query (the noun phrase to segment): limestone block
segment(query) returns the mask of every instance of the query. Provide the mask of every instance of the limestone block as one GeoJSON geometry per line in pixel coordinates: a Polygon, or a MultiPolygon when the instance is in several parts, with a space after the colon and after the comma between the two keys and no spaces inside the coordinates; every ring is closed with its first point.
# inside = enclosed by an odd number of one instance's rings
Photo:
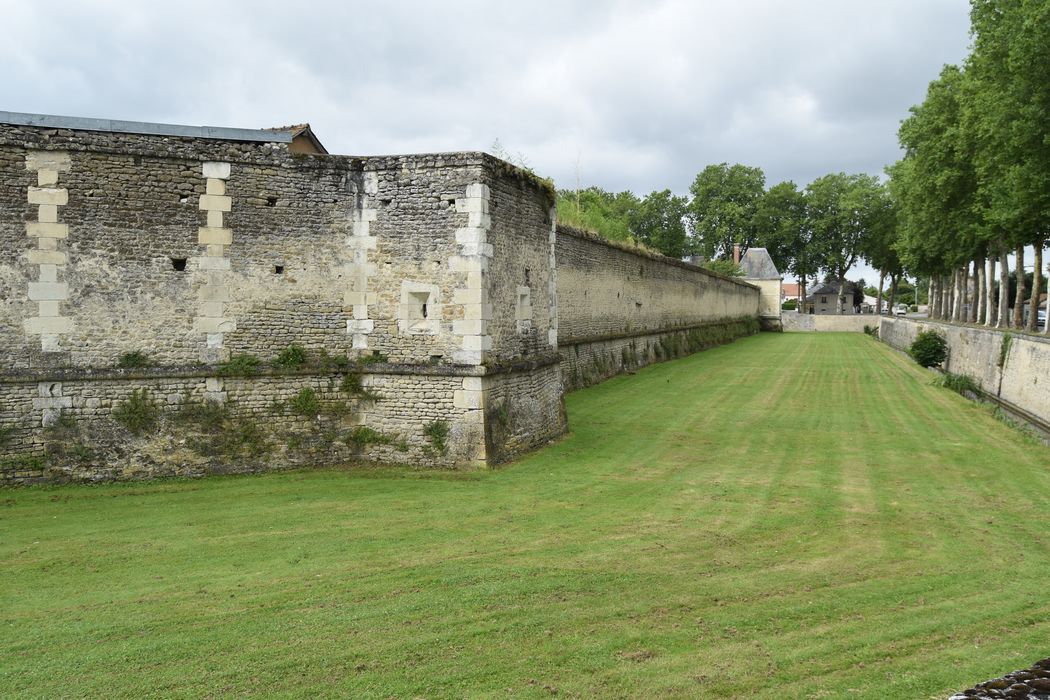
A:
{"type": "Polygon", "coordinates": [[[224,379],[220,377],[207,377],[205,380],[205,390],[208,392],[219,392],[224,390],[224,379]]]}
{"type": "Polygon", "coordinates": [[[220,196],[226,194],[226,184],[224,180],[213,178],[209,178],[206,183],[206,195],[216,195],[220,196]]]}
{"type": "Polygon", "coordinates": [[[69,229],[68,224],[60,223],[36,222],[27,222],[26,227],[27,235],[31,237],[44,238],[64,239],[68,237],[69,229]]]}
{"type": "Polygon", "coordinates": [[[34,301],[47,300],[63,300],[68,299],[68,283],[46,282],[30,282],[28,285],[28,293],[29,299],[34,301]]]}
{"type": "Polygon", "coordinates": [[[60,307],[62,302],[53,300],[46,301],[38,301],[38,316],[43,317],[54,317],[60,315],[60,307]]]}
{"type": "Polygon", "coordinates": [[[57,205],[51,204],[41,204],[38,209],[38,221],[44,223],[56,223],[58,220],[58,209],[57,205]]]}
{"type": "Polygon", "coordinates": [[[207,244],[205,251],[206,256],[214,258],[221,258],[225,256],[225,250],[226,246],[219,244],[207,244]]]}
{"type": "Polygon", "coordinates": [[[200,302],[198,311],[201,317],[213,317],[217,318],[223,316],[225,308],[225,303],[221,301],[209,301],[205,302],[200,302]]]}
{"type": "Polygon", "coordinates": [[[472,198],[480,198],[486,200],[490,198],[490,188],[486,185],[482,183],[474,183],[466,187],[466,196],[472,198]]]}
{"type": "Polygon", "coordinates": [[[481,288],[474,288],[472,289],[457,289],[453,291],[452,303],[457,304],[488,304],[489,298],[488,290],[481,288]]]}
{"type": "Polygon", "coordinates": [[[207,226],[211,228],[222,228],[224,223],[224,214],[220,211],[207,211],[207,226]]]}
{"type": "Polygon", "coordinates": [[[202,227],[198,229],[198,243],[205,245],[228,245],[232,244],[232,230],[228,228],[218,228],[202,227]]]}
{"type": "Polygon", "coordinates": [[[227,212],[231,211],[232,205],[232,199],[228,196],[210,195],[206,194],[200,196],[199,205],[199,209],[206,211],[214,211],[227,212]]]}
{"type": "Polygon", "coordinates": [[[462,389],[469,391],[480,391],[484,390],[484,379],[481,377],[464,377],[462,380],[462,389]]]}
{"type": "Polygon", "coordinates": [[[482,364],[484,357],[482,351],[468,350],[457,350],[452,353],[454,363],[462,365],[478,365],[482,364]]]}
{"type": "Polygon", "coordinates": [[[353,211],[352,218],[353,222],[367,223],[376,220],[378,213],[376,209],[368,208],[358,209],[353,211]]]}
{"type": "Polygon", "coordinates": [[[26,168],[29,170],[34,170],[38,171],[43,169],[59,171],[69,171],[71,167],[70,156],[68,152],[56,151],[31,151],[26,153],[26,168]]]}
{"type": "Polygon", "coordinates": [[[224,180],[230,178],[231,166],[230,162],[202,162],[202,173],[203,177],[211,179],[217,179],[224,180]]]}
{"type": "Polygon", "coordinates": [[[231,263],[230,259],[223,257],[200,256],[193,259],[198,269],[204,271],[227,271],[231,269],[231,263]]]}
{"type": "Polygon", "coordinates": [[[455,390],[453,393],[453,406],[457,408],[470,409],[480,409],[484,407],[484,393],[480,391],[455,390]]]}
{"type": "Polygon", "coordinates": [[[489,213],[489,201],[476,198],[458,198],[455,200],[456,210],[459,213],[489,213]]]}
{"type": "Polygon", "coordinates": [[[45,409],[49,408],[53,409],[72,408],[72,396],[53,396],[55,397],[37,398],[33,398],[33,405],[34,409],[45,409]]]}
{"type": "Polygon", "coordinates": [[[468,227],[475,227],[486,230],[491,228],[491,214],[474,212],[470,212],[468,215],[468,227]]]}
{"type": "Polygon", "coordinates": [[[376,250],[378,239],[373,236],[355,236],[346,237],[346,245],[352,249],[367,250],[376,250]]]}
{"type": "Polygon", "coordinates": [[[377,294],[373,292],[361,291],[346,291],[344,294],[344,305],[348,306],[373,305],[377,302],[377,294]]]}
{"type": "Polygon", "coordinates": [[[60,336],[55,334],[45,334],[41,336],[41,346],[43,352],[61,352],[63,349],[60,342],[60,336]]]}
{"type": "Polygon", "coordinates": [[[463,314],[465,320],[492,320],[493,316],[493,306],[490,304],[463,304],[463,314]]]}
{"type": "Polygon", "coordinates": [[[227,333],[236,331],[236,320],[232,318],[198,317],[194,319],[194,328],[196,332],[209,333],[227,333]]]}
{"type": "Polygon", "coordinates": [[[470,226],[472,227],[464,227],[456,229],[455,234],[455,239],[457,243],[464,244],[475,244],[487,242],[487,231],[481,228],[470,226]]]}
{"type": "Polygon", "coordinates": [[[548,330],[548,345],[553,348],[558,348],[558,332],[556,328],[552,328],[548,330]]]}
{"type": "MultiPolygon", "coordinates": [[[[461,256],[450,256],[448,263],[450,271],[457,272],[480,272],[487,271],[489,267],[489,258],[481,256],[473,256],[469,257],[461,256]]],[[[468,284],[467,286],[474,286],[468,284]]]]}
{"type": "Polygon", "coordinates": [[[38,281],[43,282],[57,282],[57,275],[58,267],[54,264],[40,264],[38,269],[39,273],[38,281]]]}
{"type": "Polygon", "coordinates": [[[462,349],[469,351],[487,351],[492,349],[492,340],[491,336],[485,335],[472,335],[470,336],[464,336],[462,340],[462,349]]]}
{"type": "Polygon", "coordinates": [[[365,334],[373,332],[374,328],[374,321],[365,319],[355,319],[351,320],[347,320],[347,333],[354,333],[365,334]]]}
{"type": "Polygon", "coordinates": [[[229,301],[231,297],[229,288],[225,286],[218,286],[204,285],[198,289],[198,300],[202,302],[213,301],[229,301]]]}
{"type": "Polygon", "coordinates": [[[368,349],[367,335],[363,334],[354,334],[352,337],[352,349],[368,349]]]}
{"type": "Polygon", "coordinates": [[[44,187],[51,186],[57,184],[59,177],[59,172],[54,169],[42,169],[37,171],[38,179],[37,186],[44,187]]]}
{"type": "Polygon", "coordinates": [[[463,244],[460,251],[463,256],[469,257],[480,256],[488,258],[492,257],[494,253],[494,248],[492,244],[485,243],[473,244],[463,244]]]}
{"type": "Polygon", "coordinates": [[[53,205],[62,206],[68,203],[68,190],[63,188],[35,187],[31,186],[28,189],[28,203],[38,205],[53,205]]]}
{"type": "Polygon", "coordinates": [[[487,288],[486,272],[483,270],[475,270],[467,273],[467,277],[465,287],[469,289],[480,289],[487,288]]]}
{"type": "Polygon", "coordinates": [[[223,348],[224,344],[224,333],[208,333],[206,336],[206,342],[205,344],[207,348],[223,348]]]}
{"type": "Polygon", "coordinates": [[[23,324],[25,332],[32,335],[53,334],[60,334],[72,332],[73,326],[73,319],[69,317],[53,316],[48,317],[36,317],[24,319],[23,324]]]}
{"type": "Polygon", "coordinates": [[[352,310],[353,318],[360,320],[369,319],[369,312],[367,304],[359,304],[357,305],[353,305],[352,310]]]}
{"type": "Polygon", "coordinates": [[[39,250],[45,250],[54,251],[58,249],[58,239],[54,238],[37,238],[37,245],[39,250]]]}
{"type": "Polygon", "coordinates": [[[453,333],[456,335],[483,335],[487,330],[488,320],[483,320],[476,319],[472,320],[453,320],[453,333]]]}
{"type": "Polygon", "coordinates": [[[42,250],[37,249],[27,251],[26,256],[28,263],[36,265],[65,265],[67,261],[67,256],[65,252],[54,250],[42,250]]]}
{"type": "Polygon", "coordinates": [[[378,175],[374,172],[366,172],[364,175],[364,192],[370,195],[374,195],[378,193],[378,175]]]}
{"type": "Polygon", "coordinates": [[[39,382],[37,386],[39,397],[44,398],[61,396],[63,392],[62,389],[63,386],[61,382],[39,382]]]}

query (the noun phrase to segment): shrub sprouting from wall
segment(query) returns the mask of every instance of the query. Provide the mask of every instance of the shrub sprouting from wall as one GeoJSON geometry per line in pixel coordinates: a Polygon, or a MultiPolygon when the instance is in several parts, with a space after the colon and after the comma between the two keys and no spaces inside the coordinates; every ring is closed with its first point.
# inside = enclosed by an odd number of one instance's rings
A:
{"type": "Polygon", "coordinates": [[[307,355],[305,349],[298,345],[293,344],[280,352],[273,362],[274,366],[285,369],[297,369],[303,366],[307,360],[307,355]]]}
{"type": "Polygon", "coordinates": [[[922,330],[908,350],[910,356],[922,367],[933,367],[941,364],[947,358],[947,342],[944,336],[933,330],[922,330]]]}
{"type": "Polygon", "coordinates": [[[150,399],[146,389],[142,388],[133,390],[128,398],[118,403],[114,409],[113,414],[114,419],[134,435],[141,436],[155,429],[159,415],[159,409],[150,399]]]}
{"type": "Polygon", "coordinates": [[[980,396],[981,390],[977,382],[970,376],[945,372],[943,375],[935,379],[935,384],[951,390],[965,396],[969,394],[980,396]]]}

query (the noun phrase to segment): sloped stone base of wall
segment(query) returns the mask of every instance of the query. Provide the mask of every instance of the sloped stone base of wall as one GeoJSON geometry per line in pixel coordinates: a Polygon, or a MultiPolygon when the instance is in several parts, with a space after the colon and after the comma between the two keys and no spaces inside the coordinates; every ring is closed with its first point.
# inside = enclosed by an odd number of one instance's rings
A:
{"type": "MultiPolygon", "coordinates": [[[[44,377],[6,378],[0,384],[0,477],[4,484],[88,482],[267,471],[361,461],[439,467],[485,464],[485,433],[479,410],[463,407],[457,393],[479,368],[402,368],[388,366],[347,371],[308,371],[247,377],[224,377],[163,369],[156,372],[71,372],[44,377]],[[128,427],[128,415],[147,423],[138,433],[128,427]]],[[[532,445],[550,437],[534,427],[532,445]]],[[[546,413],[559,411],[560,399],[546,413]]]]}
{"type": "Polygon", "coordinates": [[[577,389],[599,383],[622,372],[631,371],[659,361],[675,359],[756,333],[760,330],[760,322],[755,316],[707,323],[660,333],[626,334],[615,337],[584,339],[561,347],[562,357],[561,371],[566,390],[577,389]]]}

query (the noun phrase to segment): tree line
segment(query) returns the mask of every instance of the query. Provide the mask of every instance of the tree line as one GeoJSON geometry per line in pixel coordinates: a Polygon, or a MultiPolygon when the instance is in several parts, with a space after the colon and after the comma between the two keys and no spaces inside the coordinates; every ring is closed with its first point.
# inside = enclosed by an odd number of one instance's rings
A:
{"type": "MultiPolygon", "coordinates": [[[[883,253],[895,230],[895,212],[889,190],[874,175],[835,173],[822,176],[803,188],[788,180],[767,188],[762,168],[724,163],[706,166],[695,178],[688,197],[675,195],[667,189],[639,197],[630,192],[611,193],[598,188],[558,191],[558,217],[567,224],[593,229],[612,239],[638,242],[671,257],[700,256],[706,266],[731,274],[733,248],[765,247],[779,270],[799,280],[801,294],[805,297],[807,282],[821,274],[838,282],[840,311],[847,306],[846,274],[862,257],[870,259],[883,253]]],[[[894,283],[901,272],[891,265],[894,283]]]]}
{"type": "Polygon", "coordinates": [[[898,209],[899,232],[895,248],[905,268],[931,277],[932,317],[994,326],[1036,329],[1036,307],[1044,287],[1042,251],[1050,228],[1050,0],[971,0],[971,51],[962,65],[947,65],[929,86],[924,102],[912,108],[898,131],[905,156],[888,168],[889,185],[898,209]],[[1034,246],[1034,264],[1030,283],[1024,271],[1025,246],[1034,246]],[[1033,301],[1026,324],[1023,318],[1022,306],[1028,293],[1033,301]],[[1016,256],[1011,285],[1008,254],[1016,256]]]}

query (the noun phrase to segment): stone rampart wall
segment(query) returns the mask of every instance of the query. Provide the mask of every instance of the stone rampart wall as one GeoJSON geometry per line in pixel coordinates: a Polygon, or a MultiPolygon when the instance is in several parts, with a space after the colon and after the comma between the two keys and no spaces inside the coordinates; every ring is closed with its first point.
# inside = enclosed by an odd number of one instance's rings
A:
{"type": "Polygon", "coordinates": [[[880,327],[880,339],[895,348],[906,351],[922,329],[933,329],[944,335],[948,343],[948,357],[944,366],[947,371],[968,376],[976,380],[984,392],[1034,417],[1044,425],[1050,425],[1050,339],[1000,330],[961,326],[926,320],[883,318],[880,327]]]}
{"type": "Polygon", "coordinates": [[[726,277],[679,261],[604,240],[598,236],[559,225],[556,247],[558,310],[558,343],[562,356],[562,373],[568,389],[593,384],[619,372],[678,356],[757,331],[760,289],[738,279],[726,277]]]}

